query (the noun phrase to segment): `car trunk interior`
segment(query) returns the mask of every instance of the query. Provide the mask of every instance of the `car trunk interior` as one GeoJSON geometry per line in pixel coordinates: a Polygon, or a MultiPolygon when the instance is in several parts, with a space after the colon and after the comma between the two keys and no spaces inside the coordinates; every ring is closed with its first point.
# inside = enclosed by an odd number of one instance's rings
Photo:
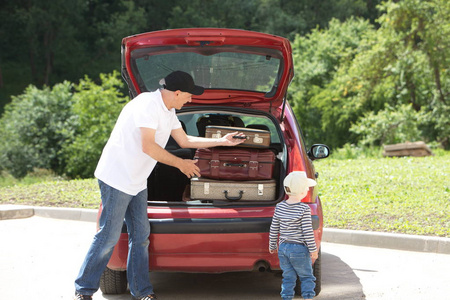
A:
{"type": "MultiPolygon", "coordinates": [[[[271,142],[269,148],[273,152],[275,156],[272,179],[276,179],[275,198],[268,202],[277,202],[283,193],[279,178],[284,179],[283,173],[285,161],[280,140],[279,127],[274,119],[270,115],[262,114],[257,114],[253,111],[240,110],[239,112],[233,111],[227,111],[214,108],[214,110],[207,110],[204,108],[195,110],[188,108],[178,112],[178,117],[186,134],[194,136],[205,136],[205,130],[206,126],[211,125],[226,126],[264,130],[270,131],[270,138],[271,142]]],[[[226,200],[212,199],[195,200],[190,197],[191,180],[176,168],[158,162],[153,171],[148,178],[148,200],[151,205],[163,204],[184,205],[224,205],[249,204],[249,201],[239,201],[231,202],[226,200]]],[[[183,159],[193,159],[197,149],[192,149],[180,148],[174,139],[170,138],[165,148],[168,151],[172,154],[183,159]]],[[[252,205],[259,202],[252,201],[252,205]]],[[[267,204],[267,201],[261,204],[267,204]]]]}

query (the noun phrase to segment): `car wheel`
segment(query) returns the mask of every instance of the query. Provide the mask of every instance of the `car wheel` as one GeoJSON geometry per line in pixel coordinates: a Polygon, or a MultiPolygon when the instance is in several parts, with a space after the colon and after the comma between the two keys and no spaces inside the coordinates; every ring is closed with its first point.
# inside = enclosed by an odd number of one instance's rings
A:
{"type": "MultiPolygon", "coordinates": [[[[315,284],[315,292],[317,297],[321,291],[321,249],[319,249],[318,256],[313,266],[313,273],[316,279],[315,284]]],[[[297,295],[301,295],[301,286],[300,281],[297,277],[297,280],[295,288],[295,292],[297,295]]]]}
{"type": "Polygon", "coordinates": [[[101,277],[100,282],[100,288],[103,294],[124,294],[127,290],[127,280],[126,271],[117,271],[106,268],[101,277]]]}

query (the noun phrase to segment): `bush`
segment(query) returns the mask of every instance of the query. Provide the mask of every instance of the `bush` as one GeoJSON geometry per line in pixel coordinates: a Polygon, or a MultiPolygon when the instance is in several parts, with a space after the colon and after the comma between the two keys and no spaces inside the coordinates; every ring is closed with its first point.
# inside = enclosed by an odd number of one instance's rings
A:
{"type": "Polygon", "coordinates": [[[0,171],[4,170],[16,178],[22,178],[35,169],[50,169],[58,175],[67,175],[74,178],[86,178],[93,177],[93,173],[102,150],[107,140],[124,103],[128,100],[119,90],[124,86],[117,71],[108,75],[100,74],[101,85],[97,85],[87,77],[74,87],[72,83],[66,82],[56,85],[52,88],[45,87],[41,90],[33,86],[29,86],[22,95],[13,98],[12,102],[5,107],[5,112],[0,121],[0,171]]]}
{"type": "Polygon", "coordinates": [[[393,144],[408,141],[413,142],[423,140],[427,137],[423,136],[420,129],[419,129],[423,119],[423,113],[415,111],[411,105],[399,105],[395,107],[386,104],[385,109],[377,112],[378,113],[371,112],[367,113],[355,124],[351,126],[350,131],[360,135],[359,143],[363,145],[374,145],[393,144]]]}
{"type": "Polygon", "coordinates": [[[66,175],[73,178],[92,178],[93,174],[102,150],[108,139],[118,116],[122,108],[128,99],[119,90],[124,86],[117,71],[110,74],[100,74],[101,85],[98,85],[87,77],[76,87],[76,91],[73,102],[72,113],[77,115],[78,120],[76,135],[73,142],[64,146],[63,152],[67,165],[65,171],[66,175]]]}
{"type": "Polygon", "coordinates": [[[75,117],[70,108],[72,104],[72,84],[66,81],[51,88],[45,87],[41,90],[31,85],[25,89],[24,94],[12,98],[12,102],[5,107],[5,111],[0,121],[0,138],[2,142],[0,146],[0,169],[9,171],[14,177],[21,178],[36,168],[53,169],[57,174],[62,174],[65,167],[65,160],[59,155],[63,145],[72,141],[75,127],[75,117]]]}

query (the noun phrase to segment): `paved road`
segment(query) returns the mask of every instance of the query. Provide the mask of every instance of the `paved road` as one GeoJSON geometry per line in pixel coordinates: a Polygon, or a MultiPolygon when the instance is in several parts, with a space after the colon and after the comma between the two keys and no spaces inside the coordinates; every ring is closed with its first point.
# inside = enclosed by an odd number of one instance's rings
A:
{"type": "MultiPolygon", "coordinates": [[[[91,241],[95,228],[95,223],[89,222],[61,220],[37,217],[32,218],[0,221],[1,242],[0,251],[0,299],[20,300],[25,299],[71,299],[73,292],[73,281],[91,241]]],[[[323,243],[323,268],[322,293],[314,299],[320,300],[373,299],[450,299],[450,255],[403,251],[325,243],[323,243]]],[[[152,273],[151,277],[159,298],[163,300],[192,299],[259,299],[279,299],[280,279],[269,273],[190,274],[176,273],[152,273]]],[[[120,300],[131,299],[129,294],[112,296],[104,295],[99,292],[94,295],[95,300],[105,299],[120,300]]]]}

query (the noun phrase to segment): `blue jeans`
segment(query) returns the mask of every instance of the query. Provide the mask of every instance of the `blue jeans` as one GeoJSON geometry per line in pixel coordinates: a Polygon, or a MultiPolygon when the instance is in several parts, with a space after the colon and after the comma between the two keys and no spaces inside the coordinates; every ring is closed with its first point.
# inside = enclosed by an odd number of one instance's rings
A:
{"type": "Polygon", "coordinates": [[[297,275],[299,278],[301,283],[302,297],[306,299],[312,299],[315,295],[315,278],[313,274],[312,265],[309,251],[306,245],[290,243],[283,243],[279,245],[278,255],[281,268],[283,272],[283,276],[281,290],[281,296],[283,300],[289,300],[293,299],[295,293],[294,289],[296,285],[297,275]]]}
{"type": "Polygon", "coordinates": [[[102,210],[99,222],[100,229],[96,234],[80,270],[79,274],[75,282],[76,291],[83,295],[92,295],[98,290],[100,283],[100,278],[110,258],[114,248],[119,239],[123,225],[124,218],[127,226],[129,237],[129,249],[127,265],[127,276],[131,294],[135,297],[141,297],[153,293],[153,287],[150,282],[149,273],[149,261],[148,252],[150,229],[147,213],[147,190],[142,191],[135,196],[129,195],[111,187],[103,182],[99,180],[102,203],[102,210]]]}

